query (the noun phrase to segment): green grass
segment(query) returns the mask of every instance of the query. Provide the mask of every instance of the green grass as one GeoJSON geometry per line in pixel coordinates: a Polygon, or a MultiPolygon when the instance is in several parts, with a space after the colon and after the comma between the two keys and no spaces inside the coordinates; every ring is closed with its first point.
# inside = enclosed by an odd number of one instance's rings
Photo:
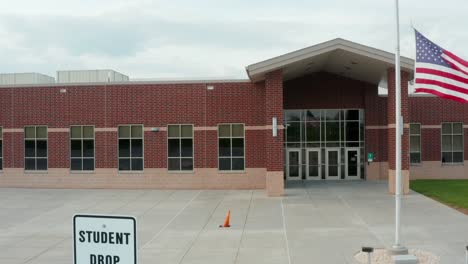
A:
{"type": "Polygon", "coordinates": [[[446,204],[457,208],[461,208],[468,209],[468,180],[414,180],[410,182],[410,188],[415,191],[422,194],[432,198],[446,204]]]}

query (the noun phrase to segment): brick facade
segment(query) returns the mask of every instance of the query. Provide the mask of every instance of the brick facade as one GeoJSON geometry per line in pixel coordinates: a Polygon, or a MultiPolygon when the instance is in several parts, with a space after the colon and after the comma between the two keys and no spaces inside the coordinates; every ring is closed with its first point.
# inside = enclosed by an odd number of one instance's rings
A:
{"type": "MultiPolygon", "coordinates": [[[[268,193],[277,196],[283,194],[284,186],[283,174],[284,162],[284,154],[283,147],[284,141],[283,130],[281,126],[279,126],[277,137],[273,137],[273,132],[266,130],[264,135],[265,139],[265,152],[266,156],[267,180],[266,184],[268,193]]],[[[281,69],[267,74],[265,82],[265,124],[272,126],[272,119],[277,117],[277,124],[279,125],[283,124],[283,78],[281,69]]]]}
{"type": "Polygon", "coordinates": [[[388,174],[387,170],[373,169],[376,163],[387,163],[387,142],[388,138],[387,133],[387,98],[378,95],[377,86],[368,83],[329,73],[320,72],[284,82],[284,109],[336,109],[357,108],[365,110],[365,153],[372,152],[375,154],[375,163],[368,164],[366,175],[368,179],[386,179],[388,174]]]}
{"type": "MultiPolygon", "coordinates": [[[[109,188],[267,188],[269,195],[282,195],[284,187],[284,146],[283,109],[332,109],[359,108],[365,110],[365,152],[375,152],[375,162],[366,166],[366,179],[393,179],[395,167],[394,90],[394,69],[388,69],[389,97],[378,95],[376,85],[328,73],[320,72],[285,81],[281,69],[266,73],[265,80],[255,83],[247,81],[210,83],[215,90],[209,90],[206,83],[145,83],[82,85],[59,85],[28,87],[0,87],[0,125],[3,129],[4,170],[0,175],[0,186],[28,187],[109,188]],[[218,172],[218,148],[217,125],[221,123],[243,123],[245,127],[245,171],[234,173],[218,172]],[[173,173],[167,171],[167,132],[165,128],[169,124],[194,124],[194,171],[190,173],[173,173]],[[119,173],[117,169],[117,126],[126,124],[143,124],[145,128],[144,137],[144,171],[140,173],[119,173]],[[89,174],[70,173],[70,146],[68,128],[72,125],[95,125],[96,170],[89,174]],[[24,173],[24,143],[23,128],[30,125],[47,125],[49,129],[48,138],[48,172],[44,173],[24,173]],[[272,117],[278,120],[278,137],[272,135],[272,117]],[[151,132],[152,127],[159,128],[159,132],[151,132]]],[[[458,103],[433,97],[407,97],[409,74],[402,72],[402,112],[405,124],[403,140],[402,166],[407,183],[409,178],[468,178],[463,166],[441,166],[441,122],[462,122],[468,125],[468,106],[458,103]],[[418,166],[409,166],[409,148],[408,125],[413,122],[422,123],[422,163],[418,166]]],[[[464,141],[468,142],[467,133],[464,141]]],[[[468,148],[465,142],[465,153],[468,148]]]]}
{"type": "MultiPolygon", "coordinates": [[[[217,168],[217,155],[210,155],[217,147],[217,132],[216,128],[219,123],[243,123],[247,127],[265,125],[264,114],[265,90],[262,84],[253,84],[247,82],[223,83],[214,84],[215,90],[207,90],[205,84],[141,85],[116,86],[108,85],[74,87],[68,86],[60,87],[0,88],[1,107],[1,126],[6,130],[4,142],[6,154],[6,168],[22,168],[24,152],[22,129],[29,125],[48,125],[49,131],[49,168],[69,168],[69,133],[50,132],[52,128],[68,128],[72,125],[94,125],[96,129],[96,168],[115,168],[117,164],[117,126],[125,124],[143,124],[145,128],[158,127],[165,127],[169,124],[192,124],[196,127],[212,127],[212,130],[195,131],[194,142],[196,156],[195,167],[206,168],[217,168]],[[114,128],[114,131],[98,131],[99,128],[114,128]],[[8,129],[20,129],[20,132],[8,133],[8,129]],[[67,89],[66,93],[60,93],[60,89],[67,89]]],[[[167,151],[165,131],[155,132],[145,131],[145,168],[166,168],[167,151]]],[[[265,167],[265,153],[253,146],[263,143],[264,130],[246,130],[246,155],[252,157],[247,160],[247,167],[265,167]],[[251,154],[255,150],[256,155],[251,154]]]]}
{"type": "MultiPolygon", "coordinates": [[[[215,90],[208,90],[204,83],[169,84],[152,84],[57,86],[45,87],[0,87],[0,124],[4,132],[4,171],[0,175],[0,186],[12,186],[19,187],[36,185],[42,187],[120,187],[122,178],[127,178],[128,187],[139,187],[143,186],[185,188],[265,188],[266,150],[257,146],[265,146],[266,122],[265,87],[264,83],[237,82],[211,83],[215,90]],[[117,173],[117,127],[124,124],[143,124],[145,128],[144,139],[144,177],[133,176],[134,182],[129,182],[129,175],[139,175],[139,173],[117,173]],[[245,172],[226,174],[218,171],[218,148],[217,125],[221,123],[243,123],[245,127],[245,172]],[[181,174],[167,172],[167,142],[166,129],[167,124],[194,124],[194,172],[181,174]],[[68,130],[71,125],[95,125],[95,151],[96,169],[91,179],[88,174],[70,173],[70,142],[68,130]],[[24,162],[24,141],[23,128],[30,125],[48,125],[48,173],[23,174],[24,162]],[[163,180],[148,181],[148,173],[163,180]],[[160,128],[160,132],[150,132],[151,126],[160,128]],[[79,177],[85,182],[78,184],[74,181],[79,177]],[[167,182],[172,176],[174,183],[167,182]],[[211,175],[208,181],[206,175],[211,175]]],[[[270,164],[271,169],[278,168],[278,160],[270,164]]],[[[271,100],[275,94],[270,95],[271,100]]]]}
{"type": "MultiPolygon", "coordinates": [[[[387,71],[388,91],[387,111],[388,129],[388,165],[389,173],[388,177],[389,183],[389,193],[395,193],[395,171],[396,167],[395,163],[396,159],[395,137],[397,132],[395,128],[396,122],[395,109],[395,93],[396,89],[395,78],[395,69],[390,67],[387,71]]],[[[409,75],[407,72],[401,71],[401,115],[403,119],[403,134],[401,138],[401,164],[403,192],[405,193],[409,193],[409,129],[408,125],[409,117],[408,83],[409,79],[409,75]]]]}

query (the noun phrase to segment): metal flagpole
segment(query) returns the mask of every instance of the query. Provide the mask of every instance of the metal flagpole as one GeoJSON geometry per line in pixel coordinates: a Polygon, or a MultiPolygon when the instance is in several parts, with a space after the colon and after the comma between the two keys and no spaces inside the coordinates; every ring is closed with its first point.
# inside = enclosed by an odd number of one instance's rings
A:
{"type": "Polygon", "coordinates": [[[395,137],[396,157],[395,164],[396,168],[395,191],[395,242],[391,250],[395,254],[407,254],[407,249],[401,245],[400,241],[401,227],[401,194],[402,190],[401,181],[401,154],[402,156],[401,142],[403,131],[403,122],[401,114],[401,87],[400,64],[400,40],[399,17],[399,1],[395,0],[396,10],[396,40],[397,38],[395,57],[395,137]]]}

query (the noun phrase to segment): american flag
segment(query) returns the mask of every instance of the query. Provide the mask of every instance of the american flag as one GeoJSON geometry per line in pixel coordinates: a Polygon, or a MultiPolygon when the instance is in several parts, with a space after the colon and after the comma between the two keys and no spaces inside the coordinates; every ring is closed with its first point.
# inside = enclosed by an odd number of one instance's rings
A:
{"type": "Polygon", "coordinates": [[[468,102],[468,62],[462,59],[450,52],[440,47],[415,30],[416,36],[416,59],[415,82],[415,92],[429,93],[444,98],[454,100],[460,102],[468,102]]]}

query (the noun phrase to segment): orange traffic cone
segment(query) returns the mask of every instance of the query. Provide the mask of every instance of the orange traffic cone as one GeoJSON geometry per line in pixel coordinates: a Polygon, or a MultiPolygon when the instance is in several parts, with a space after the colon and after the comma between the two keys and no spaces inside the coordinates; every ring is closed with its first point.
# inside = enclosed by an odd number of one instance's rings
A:
{"type": "Polygon", "coordinates": [[[224,228],[230,227],[230,209],[227,214],[223,225],[218,226],[224,228]]]}

